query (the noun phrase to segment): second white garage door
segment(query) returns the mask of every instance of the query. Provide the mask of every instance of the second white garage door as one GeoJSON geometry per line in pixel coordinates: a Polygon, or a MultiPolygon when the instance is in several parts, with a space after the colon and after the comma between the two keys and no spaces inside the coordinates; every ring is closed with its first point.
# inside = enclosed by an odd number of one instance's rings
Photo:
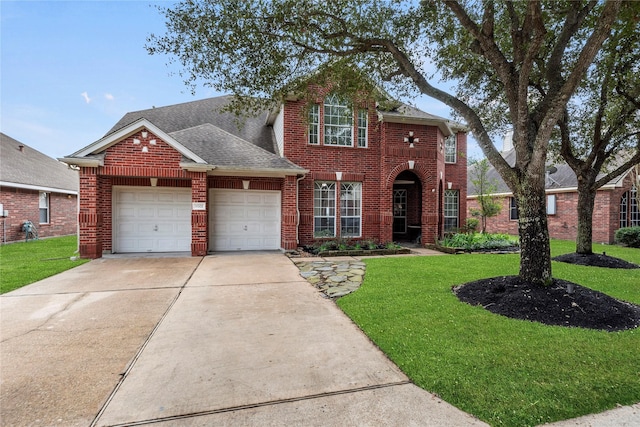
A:
{"type": "Polygon", "coordinates": [[[209,247],[213,251],[261,250],[271,250],[280,248],[281,195],[279,191],[258,191],[242,190],[210,189],[209,202],[209,247]]]}

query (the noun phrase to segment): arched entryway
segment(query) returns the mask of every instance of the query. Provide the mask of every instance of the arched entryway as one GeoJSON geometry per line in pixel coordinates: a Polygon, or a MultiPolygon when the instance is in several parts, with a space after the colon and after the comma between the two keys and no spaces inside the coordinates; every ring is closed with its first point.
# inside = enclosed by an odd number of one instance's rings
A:
{"type": "Polygon", "coordinates": [[[393,184],[393,240],[397,242],[419,242],[421,237],[422,199],[422,185],[418,176],[413,172],[409,170],[405,170],[396,177],[393,184]]]}

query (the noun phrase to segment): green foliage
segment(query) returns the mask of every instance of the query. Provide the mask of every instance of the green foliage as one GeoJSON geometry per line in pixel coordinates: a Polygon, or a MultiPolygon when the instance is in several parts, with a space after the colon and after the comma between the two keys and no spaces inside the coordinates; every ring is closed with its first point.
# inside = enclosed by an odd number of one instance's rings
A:
{"type": "Polygon", "coordinates": [[[5,293],[77,266],[89,261],[85,259],[78,259],[72,260],[77,249],[77,236],[60,237],[14,243],[0,246],[0,293],[5,293]]]}
{"type": "Polygon", "coordinates": [[[626,245],[633,248],[640,248],[640,227],[631,227],[621,228],[617,230],[615,234],[615,238],[616,242],[626,245]]]}
{"type": "Polygon", "coordinates": [[[472,218],[470,217],[466,219],[465,226],[466,232],[472,234],[476,232],[479,224],[479,220],[476,218],[472,218]]]}
{"type": "Polygon", "coordinates": [[[443,247],[460,248],[466,251],[481,251],[502,249],[511,248],[518,246],[518,242],[517,238],[506,234],[468,233],[458,233],[446,237],[440,243],[443,247]]]}
{"type": "MultiPolygon", "coordinates": [[[[640,401],[640,384],[638,380],[637,350],[640,346],[640,329],[612,333],[576,328],[557,327],[507,318],[460,302],[451,291],[452,286],[483,278],[518,274],[518,255],[469,254],[432,257],[368,259],[363,286],[356,292],[338,300],[338,304],[347,314],[417,385],[493,426],[533,426],[602,411],[640,401]]],[[[615,270],[554,263],[555,276],[595,289],[620,299],[640,305],[640,270],[615,270]]],[[[640,250],[595,244],[595,249],[640,264],[640,250]]],[[[570,241],[551,241],[552,252],[556,255],[575,251],[575,243],[570,241]]]]}
{"type": "Polygon", "coordinates": [[[333,239],[320,241],[306,248],[307,251],[316,254],[328,251],[339,251],[362,250],[391,249],[399,249],[402,247],[394,242],[378,243],[373,240],[359,240],[337,239],[333,239]]]}

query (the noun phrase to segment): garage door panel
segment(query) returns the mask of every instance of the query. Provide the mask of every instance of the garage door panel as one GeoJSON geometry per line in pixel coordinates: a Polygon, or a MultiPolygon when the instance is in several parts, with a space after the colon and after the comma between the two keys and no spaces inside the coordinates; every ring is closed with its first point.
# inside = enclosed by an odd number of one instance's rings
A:
{"type": "Polygon", "coordinates": [[[190,251],[191,241],[191,190],[187,188],[121,187],[115,186],[114,191],[114,226],[113,247],[115,252],[167,252],[190,251]]]}
{"type": "Polygon", "coordinates": [[[211,189],[210,194],[210,221],[209,226],[210,234],[209,240],[211,250],[255,250],[280,249],[280,193],[275,191],[264,191],[211,189]]]}

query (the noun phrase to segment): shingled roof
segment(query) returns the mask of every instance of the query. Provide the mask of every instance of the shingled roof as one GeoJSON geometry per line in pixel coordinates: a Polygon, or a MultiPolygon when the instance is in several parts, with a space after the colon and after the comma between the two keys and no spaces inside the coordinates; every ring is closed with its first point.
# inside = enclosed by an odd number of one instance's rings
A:
{"type": "MultiPolygon", "coordinates": [[[[560,191],[577,190],[577,178],[570,166],[565,163],[559,162],[560,163],[551,164],[547,167],[546,182],[546,190],[551,191],[555,190],[560,191]]],[[[487,172],[487,181],[497,184],[496,194],[511,194],[511,191],[505,183],[496,169],[492,165],[487,172]]],[[[477,190],[471,180],[475,178],[473,172],[474,166],[473,164],[469,166],[467,182],[468,196],[474,196],[478,195],[477,190]]],[[[516,158],[515,149],[511,149],[501,153],[510,166],[514,166],[516,158]]],[[[624,173],[623,175],[607,183],[604,187],[608,187],[619,185],[625,177],[624,173]]],[[[604,173],[599,173],[598,178],[604,176],[604,173]]]]}
{"type": "Polygon", "coordinates": [[[206,124],[210,124],[271,153],[276,153],[273,135],[270,127],[265,126],[269,112],[265,111],[253,116],[245,117],[239,117],[232,113],[220,111],[233,99],[231,95],[217,97],[127,113],[107,132],[107,136],[142,118],[146,119],[167,133],[172,133],[206,124]]]}
{"type": "Polygon", "coordinates": [[[149,129],[183,154],[182,166],[188,169],[211,170],[260,171],[266,173],[294,175],[307,171],[277,154],[273,129],[267,122],[270,112],[266,110],[252,116],[240,117],[222,110],[233,99],[230,95],[126,113],[100,140],[63,159],[73,164],[88,165],[87,161],[102,163],[105,149],[142,128],[149,129]]]}
{"type": "Polygon", "coordinates": [[[78,172],[70,169],[67,165],[52,158],[0,132],[0,185],[5,186],[23,188],[69,194],[77,194],[79,189],[79,181],[78,172]]]}

